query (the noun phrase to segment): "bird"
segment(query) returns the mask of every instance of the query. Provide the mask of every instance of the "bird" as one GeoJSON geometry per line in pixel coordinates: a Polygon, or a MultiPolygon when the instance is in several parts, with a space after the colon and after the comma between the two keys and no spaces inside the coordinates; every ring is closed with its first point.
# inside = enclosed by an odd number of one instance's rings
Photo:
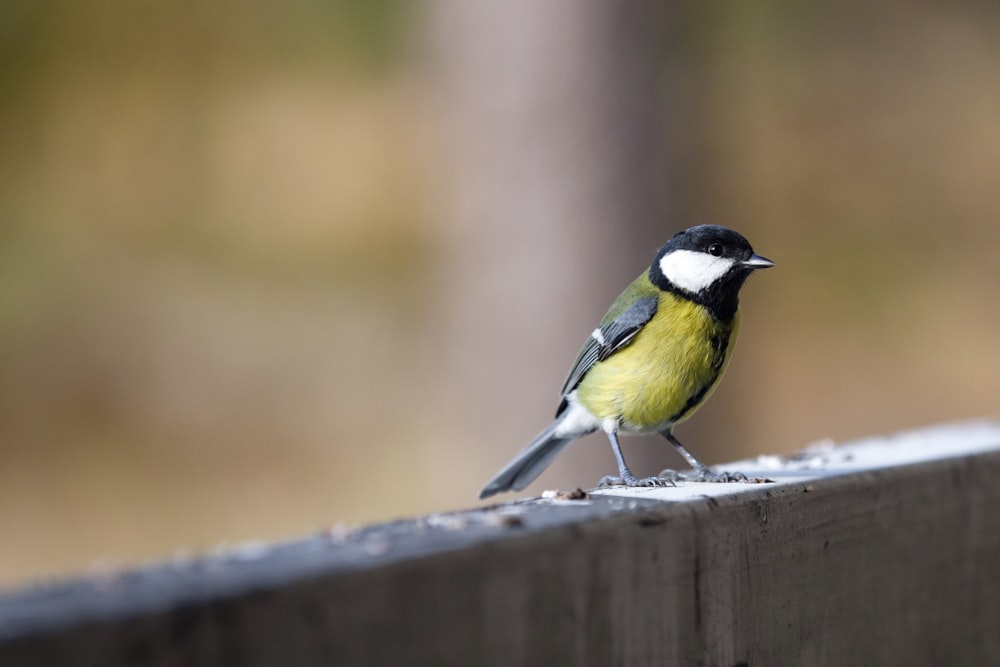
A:
{"type": "Polygon", "coordinates": [[[674,485],[678,480],[729,482],[747,479],[743,474],[714,471],[693,456],[673,434],[674,427],[689,418],[713,393],[728,366],[740,326],[739,291],[752,272],[774,266],[774,262],[755,253],[747,239],[738,232],[722,226],[704,224],[676,233],[658,250],[649,268],[624,289],[583,345],[563,385],[555,419],[481,489],[480,500],[505,491],[520,491],[537,478],[570,441],[600,430],[607,436],[618,465],[618,475],[603,477],[598,486],[648,487],[674,485]],[[657,476],[640,478],[631,473],[620,448],[619,435],[660,434],[669,441],[692,468],[693,476],[666,469],[657,476]]]}

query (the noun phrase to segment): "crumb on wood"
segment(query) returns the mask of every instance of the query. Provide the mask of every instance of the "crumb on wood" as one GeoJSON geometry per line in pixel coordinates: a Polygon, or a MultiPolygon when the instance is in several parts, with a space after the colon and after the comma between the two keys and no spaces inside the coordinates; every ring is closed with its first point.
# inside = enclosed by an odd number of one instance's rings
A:
{"type": "Polygon", "coordinates": [[[585,500],[590,498],[589,493],[579,488],[573,490],[568,492],[562,492],[557,495],[557,498],[565,500],[585,500]]]}
{"type": "Polygon", "coordinates": [[[756,484],[761,484],[774,483],[774,480],[766,477],[758,476],[756,477],[751,477],[746,480],[747,483],[756,484]]]}

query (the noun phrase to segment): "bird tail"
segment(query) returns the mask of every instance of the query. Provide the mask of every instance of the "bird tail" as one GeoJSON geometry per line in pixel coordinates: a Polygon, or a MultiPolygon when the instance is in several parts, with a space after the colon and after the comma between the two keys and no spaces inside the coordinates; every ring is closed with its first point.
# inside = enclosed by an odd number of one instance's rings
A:
{"type": "Polygon", "coordinates": [[[556,420],[545,429],[506,465],[480,492],[479,498],[483,499],[498,493],[511,490],[522,490],[537,477],[552,461],[565,445],[571,441],[574,437],[556,437],[554,433],[560,421],[556,420]]]}

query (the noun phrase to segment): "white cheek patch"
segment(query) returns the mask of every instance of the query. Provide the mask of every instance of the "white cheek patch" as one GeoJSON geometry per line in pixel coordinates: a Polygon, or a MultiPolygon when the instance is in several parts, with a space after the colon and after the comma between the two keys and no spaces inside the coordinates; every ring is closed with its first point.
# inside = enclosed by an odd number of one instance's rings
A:
{"type": "Polygon", "coordinates": [[[717,257],[705,253],[686,250],[675,250],[662,257],[659,264],[660,270],[667,279],[682,290],[692,293],[697,293],[706,288],[723,276],[733,267],[736,262],[733,258],[717,257]]]}

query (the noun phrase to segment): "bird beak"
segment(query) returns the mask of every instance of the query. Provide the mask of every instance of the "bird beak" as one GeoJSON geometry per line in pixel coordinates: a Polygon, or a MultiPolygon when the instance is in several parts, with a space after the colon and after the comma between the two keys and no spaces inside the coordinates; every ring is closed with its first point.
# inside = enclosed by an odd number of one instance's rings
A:
{"type": "Polygon", "coordinates": [[[764,257],[757,254],[753,254],[747,259],[742,261],[741,265],[750,269],[762,269],[774,266],[774,262],[764,257]]]}

